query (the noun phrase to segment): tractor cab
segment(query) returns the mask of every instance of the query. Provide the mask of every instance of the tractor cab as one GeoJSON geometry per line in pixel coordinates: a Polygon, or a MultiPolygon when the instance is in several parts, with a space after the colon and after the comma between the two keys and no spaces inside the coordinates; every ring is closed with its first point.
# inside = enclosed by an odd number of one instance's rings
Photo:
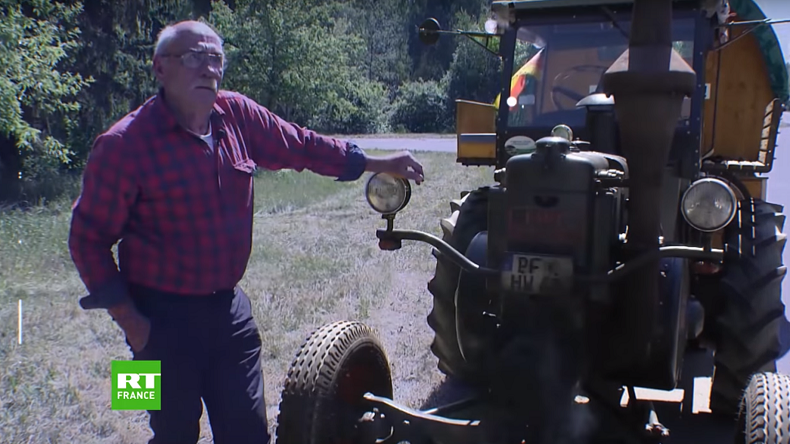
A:
{"type": "MultiPolygon", "coordinates": [[[[535,150],[535,141],[550,135],[572,136],[576,148],[621,155],[619,130],[612,96],[603,93],[603,75],[628,47],[634,4],[632,0],[515,0],[492,2],[492,18],[486,26],[486,33],[465,33],[469,38],[486,40],[486,47],[502,60],[500,93],[492,104],[456,99],[457,162],[466,165],[482,165],[503,168],[510,156],[535,150]]],[[[694,181],[705,170],[731,170],[748,174],[741,181],[753,196],[764,198],[766,192],[764,180],[752,174],[770,172],[780,117],[788,100],[788,75],[776,35],[753,0],[673,0],[672,39],[674,49],[697,74],[695,94],[684,98],[668,160],[672,176],[694,181]]],[[[424,42],[436,37],[437,22],[419,27],[424,42]]]]}
{"type": "MultiPolygon", "coordinates": [[[[528,1],[493,1],[492,8],[499,44],[497,53],[502,61],[502,79],[500,93],[492,104],[463,100],[457,100],[458,162],[467,165],[488,165],[500,168],[515,154],[527,153],[535,148],[535,141],[550,135],[558,135],[578,141],[577,147],[620,155],[613,98],[603,93],[603,75],[628,47],[634,2],[615,0],[532,0],[528,1]]],[[[674,48],[695,71],[704,73],[704,50],[715,39],[709,11],[700,10],[699,1],[675,1],[673,6],[672,37],[674,48]]],[[[692,151],[688,159],[693,164],[694,146],[699,144],[701,107],[706,95],[705,84],[700,84],[694,96],[684,98],[671,160],[679,164],[686,160],[680,153],[692,151]]]]}
{"type": "MultiPolygon", "coordinates": [[[[587,110],[580,102],[613,112],[613,101],[606,97],[594,97],[603,93],[602,79],[605,72],[627,48],[630,25],[630,11],[620,12],[601,7],[586,9],[584,14],[564,14],[548,15],[543,19],[528,14],[516,23],[511,35],[504,37],[512,47],[512,61],[508,61],[506,70],[514,80],[507,89],[503,88],[500,94],[506,94],[507,100],[494,103],[499,108],[504,107],[502,124],[498,126],[498,132],[506,136],[525,135],[536,140],[546,134],[558,124],[564,124],[572,128],[579,137],[591,141],[587,110]]],[[[682,10],[674,22],[673,36],[674,44],[689,65],[694,66],[695,18],[682,10]]],[[[678,127],[685,128],[690,127],[692,98],[685,98],[678,127]]],[[[597,147],[603,150],[609,147],[597,147]]]]}

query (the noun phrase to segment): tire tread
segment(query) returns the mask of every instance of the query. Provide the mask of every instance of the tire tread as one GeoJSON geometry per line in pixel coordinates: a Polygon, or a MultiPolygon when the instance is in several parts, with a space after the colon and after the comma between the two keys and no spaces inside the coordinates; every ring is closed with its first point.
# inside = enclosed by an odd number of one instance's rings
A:
{"type": "Polygon", "coordinates": [[[715,321],[716,351],[714,358],[716,368],[711,387],[711,409],[716,413],[731,415],[737,414],[739,400],[753,373],[777,371],[775,361],[782,355],[781,333],[789,324],[785,316],[785,307],[781,297],[781,285],[787,270],[781,261],[786,239],[782,232],[785,219],[781,213],[782,207],[755,199],[748,199],[741,202],[737,218],[725,231],[725,263],[724,274],[719,285],[719,295],[722,299],[722,309],[715,321]]]}

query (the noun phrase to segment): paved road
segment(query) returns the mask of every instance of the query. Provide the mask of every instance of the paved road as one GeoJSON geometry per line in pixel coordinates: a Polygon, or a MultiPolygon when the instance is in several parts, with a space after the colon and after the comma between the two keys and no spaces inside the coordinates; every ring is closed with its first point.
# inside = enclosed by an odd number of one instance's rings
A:
{"type": "MultiPolygon", "coordinates": [[[[790,154],[785,154],[790,152],[790,126],[784,126],[783,132],[779,137],[776,159],[772,170],[769,174],[768,201],[785,206],[785,214],[790,213],[790,154]]],[[[392,150],[406,149],[412,151],[425,151],[456,152],[456,138],[451,137],[424,137],[402,138],[359,138],[354,140],[363,148],[374,148],[392,150]]],[[[786,306],[790,307],[790,275],[783,281],[783,298],[786,306]]],[[[780,361],[780,371],[790,373],[790,353],[780,361]]],[[[790,264],[790,246],[784,250],[784,264],[790,264]]],[[[783,123],[786,125],[790,124],[790,111],[783,116],[783,123]]],[[[790,232],[790,222],[785,227],[785,233],[790,232]]],[[[790,317],[790,308],[786,308],[786,316],[790,317]]]]}
{"type": "Polygon", "coordinates": [[[456,152],[456,138],[452,136],[446,137],[427,137],[423,138],[416,136],[405,138],[366,138],[350,139],[364,149],[400,150],[419,151],[448,152],[456,152]]]}
{"type": "MultiPolygon", "coordinates": [[[[427,137],[413,136],[415,137],[399,137],[385,138],[370,137],[350,138],[363,149],[401,150],[418,151],[447,152],[456,152],[456,139],[454,135],[449,136],[427,137]]],[[[783,118],[783,124],[789,126],[784,130],[790,133],[790,112],[786,112],[783,118]]],[[[790,143],[790,139],[785,136],[784,140],[790,143]]]]}

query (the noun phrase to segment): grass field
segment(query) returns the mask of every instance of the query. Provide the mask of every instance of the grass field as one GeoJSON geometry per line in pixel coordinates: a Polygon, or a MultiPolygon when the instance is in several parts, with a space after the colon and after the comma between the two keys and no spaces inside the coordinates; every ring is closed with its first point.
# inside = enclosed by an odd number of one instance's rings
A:
{"type": "MultiPolygon", "coordinates": [[[[365,321],[378,330],[392,362],[397,399],[417,408],[441,377],[428,347],[432,336],[425,320],[432,304],[426,286],[435,265],[430,246],[406,242],[400,252],[379,251],[374,231],[384,223],[367,205],[362,193],[365,178],[349,184],[306,172],[265,173],[256,179],[256,209],[253,253],[242,285],[251,299],[264,342],[264,373],[270,426],[274,428],[280,390],[288,365],[303,340],[315,327],[341,318],[365,321]]],[[[104,311],[82,311],[76,301],[85,293],[67,251],[71,201],[67,199],[25,211],[0,212],[0,440],[4,444],[57,443],[143,443],[150,435],[145,412],[110,411],[110,361],[131,358],[119,328],[104,311]],[[24,301],[23,345],[17,344],[17,300],[24,301]]],[[[458,193],[491,182],[492,168],[463,167],[454,163],[454,154],[415,153],[425,167],[426,181],[415,188],[409,205],[396,220],[396,226],[424,230],[440,235],[439,219],[449,214],[449,200],[458,197],[458,193]]],[[[201,443],[211,442],[207,417],[204,411],[201,443]]]]}

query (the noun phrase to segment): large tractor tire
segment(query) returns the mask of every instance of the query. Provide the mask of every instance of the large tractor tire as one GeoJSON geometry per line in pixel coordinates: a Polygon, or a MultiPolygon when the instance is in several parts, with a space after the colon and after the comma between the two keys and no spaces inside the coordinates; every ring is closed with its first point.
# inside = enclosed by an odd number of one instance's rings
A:
{"type": "Polygon", "coordinates": [[[358,421],[369,408],[362,396],[367,392],[392,399],[393,393],[391,373],[387,357],[379,340],[373,331],[362,323],[342,321],[326,325],[311,334],[301,347],[289,369],[282,393],[275,440],[279,444],[334,444],[359,442],[356,426],[358,421]]]}
{"type": "Polygon", "coordinates": [[[769,372],[761,372],[756,374],[751,378],[745,391],[738,415],[738,426],[735,444],[790,444],[790,376],[769,372]]]}
{"type": "Polygon", "coordinates": [[[719,311],[715,318],[715,370],[712,382],[710,406],[712,412],[733,417],[737,415],[740,400],[753,373],[776,372],[776,362],[785,352],[787,345],[781,342],[790,324],[785,317],[785,306],[782,300],[782,282],[786,273],[782,258],[786,237],[782,232],[785,218],[781,213],[782,207],[754,199],[746,199],[740,202],[740,208],[736,218],[725,231],[725,257],[723,274],[719,284],[719,311]]]}
{"type": "MultiPolygon", "coordinates": [[[[432,328],[435,334],[431,346],[431,351],[438,359],[438,368],[448,376],[469,384],[481,383],[481,372],[479,366],[464,360],[459,349],[456,332],[455,299],[461,269],[449,259],[434,249],[433,253],[437,261],[435,274],[428,284],[428,289],[433,296],[433,307],[427,318],[428,325],[432,328]]],[[[488,226],[487,215],[488,207],[487,188],[483,187],[472,191],[461,198],[451,202],[451,216],[440,221],[443,234],[443,240],[463,254],[473,239],[479,232],[486,231],[488,226]]]]}

